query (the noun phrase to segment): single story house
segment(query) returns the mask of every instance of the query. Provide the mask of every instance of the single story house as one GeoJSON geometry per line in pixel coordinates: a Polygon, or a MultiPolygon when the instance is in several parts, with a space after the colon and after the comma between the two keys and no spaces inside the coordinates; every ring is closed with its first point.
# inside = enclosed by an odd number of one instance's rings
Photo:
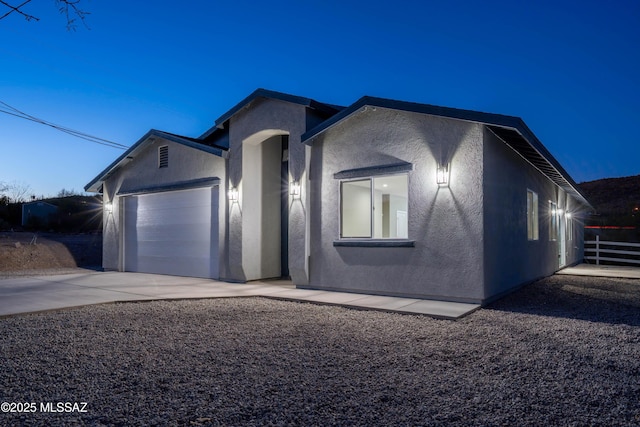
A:
{"type": "Polygon", "coordinates": [[[297,287],[486,304],[524,284],[583,260],[583,216],[592,208],[569,175],[520,118],[364,96],[347,108],[259,88],[216,120],[214,126],[197,139],[154,130],[146,134],[88,184],[84,190],[104,194],[104,234],[103,267],[107,270],[143,272],[211,278],[232,283],[289,276],[297,287]]]}
{"type": "Polygon", "coordinates": [[[34,201],[30,202],[22,203],[22,214],[21,225],[23,226],[48,225],[52,214],[53,215],[58,212],[58,207],[52,204],[42,201],[34,201]]]}

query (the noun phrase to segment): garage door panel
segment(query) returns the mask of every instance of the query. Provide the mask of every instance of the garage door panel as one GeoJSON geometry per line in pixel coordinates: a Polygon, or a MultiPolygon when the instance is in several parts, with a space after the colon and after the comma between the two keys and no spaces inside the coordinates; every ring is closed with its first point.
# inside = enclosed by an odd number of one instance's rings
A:
{"type": "Polygon", "coordinates": [[[188,258],[191,259],[200,258],[204,259],[208,258],[210,251],[210,241],[188,241],[178,242],[156,241],[147,241],[145,242],[138,242],[137,247],[138,259],[144,256],[151,257],[183,257],[183,254],[189,254],[188,258]],[[196,254],[203,254],[199,258],[196,254]]]}
{"type": "Polygon", "coordinates": [[[124,256],[126,271],[130,271],[198,277],[217,278],[218,255],[217,240],[217,213],[218,189],[215,187],[125,197],[124,256]]]}
{"type": "Polygon", "coordinates": [[[162,217],[162,224],[180,224],[184,225],[191,224],[196,224],[209,225],[210,211],[211,207],[194,206],[182,208],[160,209],[150,209],[145,206],[143,211],[139,211],[135,218],[138,226],[158,225],[157,221],[158,217],[162,217]]]}
{"type": "Polygon", "coordinates": [[[160,216],[164,219],[165,223],[175,224],[208,223],[208,221],[205,221],[203,216],[210,213],[210,206],[199,206],[179,207],[163,209],[151,209],[145,206],[145,210],[137,214],[138,225],[151,224],[155,223],[155,219],[160,216]]]}
{"type": "Polygon", "coordinates": [[[173,224],[151,225],[139,227],[136,232],[138,241],[178,241],[182,240],[187,241],[210,241],[210,232],[208,224],[199,224],[173,224]],[[176,235],[175,230],[180,230],[176,235]]]}

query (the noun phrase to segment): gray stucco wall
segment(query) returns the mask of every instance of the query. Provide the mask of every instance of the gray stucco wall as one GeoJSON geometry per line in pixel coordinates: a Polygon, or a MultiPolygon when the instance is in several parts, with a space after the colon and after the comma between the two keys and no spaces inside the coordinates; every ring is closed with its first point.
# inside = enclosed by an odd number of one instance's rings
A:
{"type": "Polygon", "coordinates": [[[558,219],[565,222],[564,212],[572,212],[574,224],[574,232],[570,239],[566,239],[566,265],[574,264],[583,258],[583,227],[580,221],[581,207],[576,201],[499,139],[489,130],[485,128],[484,159],[485,178],[484,183],[485,204],[484,209],[485,235],[485,283],[484,298],[488,300],[501,295],[518,286],[553,273],[559,269],[559,241],[550,241],[549,201],[554,201],[564,213],[558,219]],[[527,235],[527,189],[536,192],[538,196],[538,209],[539,239],[530,241],[527,235]]]}
{"type": "Polygon", "coordinates": [[[310,288],[343,290],[369,293],[465,301],[480,301],[484,297],[482,179],[483,170],[482,125],[414,113],[367,107],[320,135],[313,143],[310,169],[311,187],[311,233],[310,288]],[[334,178],[335,173],[346,170],[395,164],[401,162],[413,163],[413,170],[408,173],[408,238],[416,242],[414,247],[336,247],[333,242],[339,238],[339,180],[334,178]],[[440,188],[436,183],[436,166],[438,161],[451,162],[450,186],[440,188]]]}
{"type": "MultiPolygon", "coordinates": [[[[103,203],[112,203],[113,213],[104,212],[103,231],[103,268],[107,270],[122,270],[122,236],[123,212],[121,198],[116,196],[119,192],[135,191],[144,188],[174,184],[181,182],[216,177],[220,178],[219,205],[219,215],[226,210],[227,202],[224,178],[226,174],[226,163],[225,159],[203,151],[193,149],[180,144],[158,138],[150,143],[132,160],[120,168],[105,180],[103,188],[103,203]],[[158,146],[168,145],[169,149],[169,166],[165,168],[158,168],[158,146]]],[[[220,252],[225,238],[225,227],[220,226],[219,234],[220,252]]]]}
{"type": "MultiPolygon", "coordinates": [[[[289,271],[295,285],[308,283],[307,262],[307,254],[308,229],[306,225],[308,210],[308,194],[306,182],[306,162],[305,145],[301,143],[301,136],[306,130],[306,106],[273,99],[256,99],[250,105],[233,116],[230,120],[229,131],[230,139],[228,187],[238,187],[240,191],[240,201],[225,212],[228,226],[228,250],[225,266],[221,267],[221,277],[233,281],[242,281],[259,278],[248,275],[243,264],[251,261],[243,257],[243,244],[249,244],[251,239],[243,238],[243,215],[251,215],[242,209],[243,143],[247,141],[252,144],[261,143],[276,135],[289,135],[289,172],[292,180],[299,180],[302,184],[302,197],[290,203],[289,220],[289,271]]],[[[255,244],[261,243],[262,236],[255,236],[255,244]]],[[[247,267],[247,271],[256,269],[247,267]]]]}

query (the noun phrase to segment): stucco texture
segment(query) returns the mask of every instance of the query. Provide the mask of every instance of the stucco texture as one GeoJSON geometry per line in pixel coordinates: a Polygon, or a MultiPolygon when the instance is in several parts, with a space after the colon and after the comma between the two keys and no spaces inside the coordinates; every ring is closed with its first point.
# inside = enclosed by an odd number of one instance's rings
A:
{"type": "MultiPolygon", "coordinates": [[[[509,291],[514,287],[554,273],[560,268],[560,236],[554,241],[551,235],[549,202],[553,201],[562,212],[558,217],[558,221],[579,221],[582,208],[574,198],[570,196],[525,160],[487,129],[484,133],[484,163],[485,175],[484,179],[485,257],[485,298],[490,299],[509,291]],[[538,209],[539,239],[529,240],[527,234],[527,189],[538,194],[538,209]],[[573,213],[571,218],[566,217],[567,212],[573,213]]],[[[583,228],[581,224],[574,224],[573,232],[570,236],[566,227],[565,265],[571,265],[583,259],[583,228]]]]}
{"type": "MultiPolygon", "coordinates": [[[[124,211],[121,197],[116,194],[134,191],[150,187],[155,187],[200,179],[217,177],[221,179],[219,195],[221,211],[226,204],[224,177],[226,173],[226,165],[224,159],[209,153],[159,138],[147,143],[146,147],[128,163],[120,167],[105,180],[103,188],[104,203],[112,203],[112,213],[105,213],[103,228],[103,268],[107,270],[123,270],[122,255],[122,228],[124,211]],[[158,168],[158,147],[168,145],[169,159],[169,166],[165,168],[158,168]]],[[[220,227],[219,241],[224,243],[224,228],[220,227]]]]}
{"type": "Polygon", "coordinates": [[[483,170],[482,125],[428,115],[367,107],[327,131],[313,143],[311,165],[311,287],[371,293],[464,301],[480,301],[483,297],[483,223],[482,178],[483,170]],[[416,242],[414,247],[336,247],[333,242],[339,239],[340,219],[340,180],[334,178],[335,173],[346,170],[397,164],[402,162],[413,163],[413,170],[408,173],[408,239],[416,242]],[[448,187],[437,186],[436,169],[438,162],[450,163],[450,182],[448,187]]]}
{"type": "Polygon", "coordinates": [[[256,99],[247,107],[232,117],[230,121],[229,186],[239,188],[240,200],[228,210],[228,227],[229,231],[227,264],[225,277],[233,281],[243,281],[273,277],[268,268],[264,268],[260,265],[267,257],[266,252],[272,247],[267,230],[280,219],[257,212],[250,212],[243,209],[243,202],[245,189],[243,179],[245,163],[243,159],[243,144],[257,145],[274,141],[273,136],[288,135],[289,139],[288,159],[290,179],[303,182],[303,194],[301,199],[291,200],[289,215],[289,272],[294,283],[301,284],[308,282],[307,262],[307,248],[308,230],[306,226],[307,214],[306,169],[305,147],[300,141],[300,137],[306,130],[306,106],[273,99],[256,99]],[[258,231],[250,234],[246,230],[248,225],[258,231]]]}

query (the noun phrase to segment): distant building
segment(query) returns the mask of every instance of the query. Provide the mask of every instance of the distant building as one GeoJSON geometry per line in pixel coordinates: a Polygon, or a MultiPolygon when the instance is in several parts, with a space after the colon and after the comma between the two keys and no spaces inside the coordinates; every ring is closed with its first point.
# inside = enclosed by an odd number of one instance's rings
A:
{"type": "Polygon", "coordinates": [[[57,213],[59,207],[43,201],[34,201],[22,204],[22,220],[21,222],[22,226],[37,225],[44,225],[48,224],[51,215],[57,213]]]}

